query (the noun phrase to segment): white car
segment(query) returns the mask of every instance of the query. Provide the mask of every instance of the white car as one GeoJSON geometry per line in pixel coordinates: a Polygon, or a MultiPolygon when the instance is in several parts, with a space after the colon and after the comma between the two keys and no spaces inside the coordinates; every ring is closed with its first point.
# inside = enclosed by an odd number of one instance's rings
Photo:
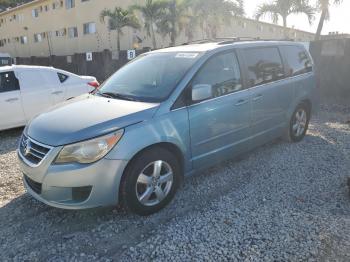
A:
{"type": "Polygon", "coordinates": [[[41,112],[59,103],[88,92],[92,91],[100,86],[95,77],[87,76],[80,76],[58,69],[52,67],[26,66],[14,65],[8,66],[0,67],[0,130],[3,130],[26,125],[28,121],[41,112]]]}

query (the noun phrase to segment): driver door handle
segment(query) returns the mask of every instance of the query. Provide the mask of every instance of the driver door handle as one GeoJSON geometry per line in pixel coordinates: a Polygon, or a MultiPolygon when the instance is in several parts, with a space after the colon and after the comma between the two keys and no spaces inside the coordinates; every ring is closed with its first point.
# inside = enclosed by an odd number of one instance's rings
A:
{"type": "Polygon", "coordinates": [[[11,98],[4,101],[9,103],[13,102],[17,101],[20,99],[16,98],[11,98]]]}

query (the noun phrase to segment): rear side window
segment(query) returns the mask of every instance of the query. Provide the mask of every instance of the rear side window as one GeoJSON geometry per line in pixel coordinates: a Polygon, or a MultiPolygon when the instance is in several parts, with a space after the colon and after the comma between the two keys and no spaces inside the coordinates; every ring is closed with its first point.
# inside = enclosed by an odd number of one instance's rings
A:
{"type": "Polygon", "coordinates": [[[268,47],[264,48],[252,48],[244,50],[244,53],[248,71],[248,79],[250,87],[264,84],[279,80],[284,78],[284,70],[281,57],[278,48],[272,47],[268,47]]]}
{"type": "Polygon", "coordinates": [[[10,72],[6,72],[0,73],[0,93],[14,91],[19,90],[19,84],[18,80],[15,75],[13,71],[8,71],[10,72]]]}
{"type": "Polygon", "coordinates": [[[281,49],[286,59],[288,76],[295,76],[306,73],[311,72],[313,67],[312,62],[309,56],[306,51],[302,48],[297,46],[282,46],[281,49]]]}
{"type": "Polygon", "coordinates": [[[61,83],[63,83],[70,77],[62,73],[57,73],[59,79],[61,83]]]}
{"type": "Polygon", "coordinates": [[[195,77],[192,82],[192,86],[199,84],[208,84],[212,86],[213,96],[218,97],[232,93],[242,90],[242,84],[240,71],[238,62],[235,53],[232,52],[228,53],[219,54],[208,60],[208,62],[203,66],[199,72],[195,77]]]}

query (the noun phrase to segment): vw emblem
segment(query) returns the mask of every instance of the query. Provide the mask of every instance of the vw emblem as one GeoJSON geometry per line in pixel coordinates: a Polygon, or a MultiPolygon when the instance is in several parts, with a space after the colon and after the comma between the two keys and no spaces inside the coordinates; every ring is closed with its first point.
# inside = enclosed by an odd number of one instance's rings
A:
{"type": "Polygon", "coordinates": [[[25,156],[29,155],[31,150],[30,143],[28,139],[24,141],[23,149],[24,153],[25,156]]]}

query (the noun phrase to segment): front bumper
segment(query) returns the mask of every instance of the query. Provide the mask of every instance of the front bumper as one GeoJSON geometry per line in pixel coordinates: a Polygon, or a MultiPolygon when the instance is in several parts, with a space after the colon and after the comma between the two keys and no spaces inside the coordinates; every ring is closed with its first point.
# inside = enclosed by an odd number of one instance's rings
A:
{"type": "Polygon", "coordinates": [[[42,163],[36,167],[29,166],[26,162],[24,157],[18,152],[20,167],[24,175],[23,181],[28,193],[38,200],[48,205],[59,208],[68,209],[83,209],[104,206],[116,205],[118,203],[119,187],[122,175],[127,163],[125,160],[115,160],[101,159],[100,161],[90,164],[75,164],[53,165],[52,162],[59,149],[54,149],[50,154],[55,156],[50,156],[42,163]],[[85,190],[84,194],[77,195],[81,189],[85,190]]]}

